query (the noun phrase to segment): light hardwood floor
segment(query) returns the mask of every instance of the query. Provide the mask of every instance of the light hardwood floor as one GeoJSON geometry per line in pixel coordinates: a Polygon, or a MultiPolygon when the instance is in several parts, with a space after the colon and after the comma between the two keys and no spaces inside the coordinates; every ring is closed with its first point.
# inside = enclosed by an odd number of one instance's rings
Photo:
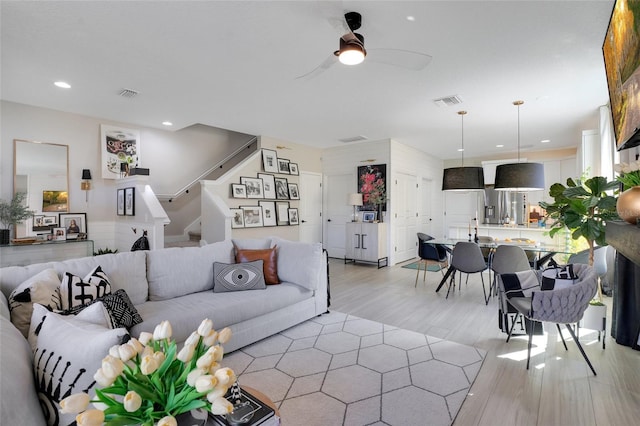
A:
{"type": "MultiPolygon", "coordinates": [[[[436,294],[435,289],[442,276],[439,272],[428,272],[426,285],[419,274],[418,288],[414,288],[416,271],[398,266],[379,269],[369,264],[344,264],[343,260],[330,259],[331,309],[487,350],[486,359],[453,425],[572,425],[589,426],[618,425],[623,426],[640,424],[640,352],[617,344],[611,337],[607,337],[605,350],[597,339],[597,332],[583,333],[580,339],[598,375],[594,377],[574,344],[562,326],[569,350],[565,352],[554,325],[545,324],[546,336],[535,336],[530,370],[525,370],[527,339],[519,336],[506,343],[506,336],[498,328],[498,298],[494,298],[485,306],[479,274],[471,275],[468,284],[445,299],[446,287],[436,294]]],[[[612,317],[609,306],[608,321],[612,317]]],[[[489,276],[485,273],[485,284],[489,276]]]]}

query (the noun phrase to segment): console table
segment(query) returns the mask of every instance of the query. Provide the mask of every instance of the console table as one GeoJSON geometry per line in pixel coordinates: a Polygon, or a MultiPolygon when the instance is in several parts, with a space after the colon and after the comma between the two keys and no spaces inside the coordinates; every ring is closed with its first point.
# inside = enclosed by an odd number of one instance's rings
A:
{"type": "Polygon", "coordinates": [[[611,329],[611,336],[620,344],[640,350],[640,228],[624,222],[606,222],[606,242],[617,250],[616,258],[613,303],[613,315],[611,329]]]}
{"type": "Polygon", "coordinates": [[[31,244],[13,244],[0,246],[0,267],[15,266],[23,266],[31,264],[66,260],[68,259],[92,256],[94,251],[94,242],[91,240],[67,240],[58,242],[38,242],[31,244]]]}

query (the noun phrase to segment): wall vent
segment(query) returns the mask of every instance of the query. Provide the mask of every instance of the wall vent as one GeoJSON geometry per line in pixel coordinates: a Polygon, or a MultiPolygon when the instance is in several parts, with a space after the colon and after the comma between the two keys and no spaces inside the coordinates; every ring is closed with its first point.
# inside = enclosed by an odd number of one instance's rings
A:
{"type": "Polygon", "coordinates": [[[453,96],[442,97],[444,98],[434,99],[433,101],[436,105],[440,107],[451,106],[456,105],[462,103],[462,99],[457,95],[451,95],[453,96]]]}
{"type": "Polygon", "coordinates": [[[357,136],[338,139],[341,142],[346,143],[350,143],[367,140],[369,139],[366,136],[362,135],[357,135],[357,136]]]}
{"type": "Polygon", "coordinates": [[[119,96],[128,98],[132,98],[138,95],[139,93],[138,91],[131,89],[124,88],[119,92],[119,96]]]}

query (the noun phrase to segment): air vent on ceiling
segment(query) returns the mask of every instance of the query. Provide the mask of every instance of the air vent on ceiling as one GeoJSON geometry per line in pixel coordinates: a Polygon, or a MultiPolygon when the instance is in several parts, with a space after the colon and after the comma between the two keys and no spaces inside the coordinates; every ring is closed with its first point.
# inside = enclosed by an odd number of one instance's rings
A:
{"type": "Polygon", "coordinates": [[[128,98],[132,98],[138,95],[139,93],[138,91],[131,89],[124,88],[119,92],[119,96],[128,98]]]}
{"type": "Polygon", "coordinates": [[[350,143],[367,140],[369,139],[365,136],[361,135],[357,135],[357,136],[338,139],[341,142],[346,143],[350,143]]]}
{"type": "Polygon", "coordinates": [[[436,105],[440,107],[457,105],[458,104],[462,103],[462,99],[457,95],[451,95],[453,96],[449,96],[433,100],[433,101],[436,105]]]}

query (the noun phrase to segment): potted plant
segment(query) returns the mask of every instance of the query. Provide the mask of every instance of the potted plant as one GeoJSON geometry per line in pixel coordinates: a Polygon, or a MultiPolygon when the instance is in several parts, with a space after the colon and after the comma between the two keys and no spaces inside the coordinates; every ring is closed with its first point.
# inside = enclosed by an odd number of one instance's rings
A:
{"type": "MultiPolygon", "coordinates": [[[[618,189],[618,181],[607,181],[606,177],[598,176],[584,180],[584,178],[576,180],[569,178],[566,186],[560,183],[556,183],[551,186],[549,194],[554,199],[554,203],[540,202],[539,205],[547,211],[547,217],[555,221],[551,227],[550,233],[551,237],[566,228],[570,231],[573,239],[585,238],[589,248],[589,265],[593,267],[594,259],[594,248],[596,243],[600,246],[605,246],[606,221],[619,218],[616,212],[616,197],[606,192],[618,189]]],[[[602,302],[602,291],[599,281],[597,298],[591,301],[583,319],[585,328],[604,331],[606,319],[606,307],[602,302]]]]}
{"type": "Polygon", "coordinates": [[[0,199],[0,223],[2,227],[0,230],[0,244],[5,245],[9,244],[10,240],[10,227],[18,223],[21,223],[28,218],[33,216],[34,212],[29,210],[28,207],[22,204],[27,194],[18,191],[10,202],[0,199]]]}

